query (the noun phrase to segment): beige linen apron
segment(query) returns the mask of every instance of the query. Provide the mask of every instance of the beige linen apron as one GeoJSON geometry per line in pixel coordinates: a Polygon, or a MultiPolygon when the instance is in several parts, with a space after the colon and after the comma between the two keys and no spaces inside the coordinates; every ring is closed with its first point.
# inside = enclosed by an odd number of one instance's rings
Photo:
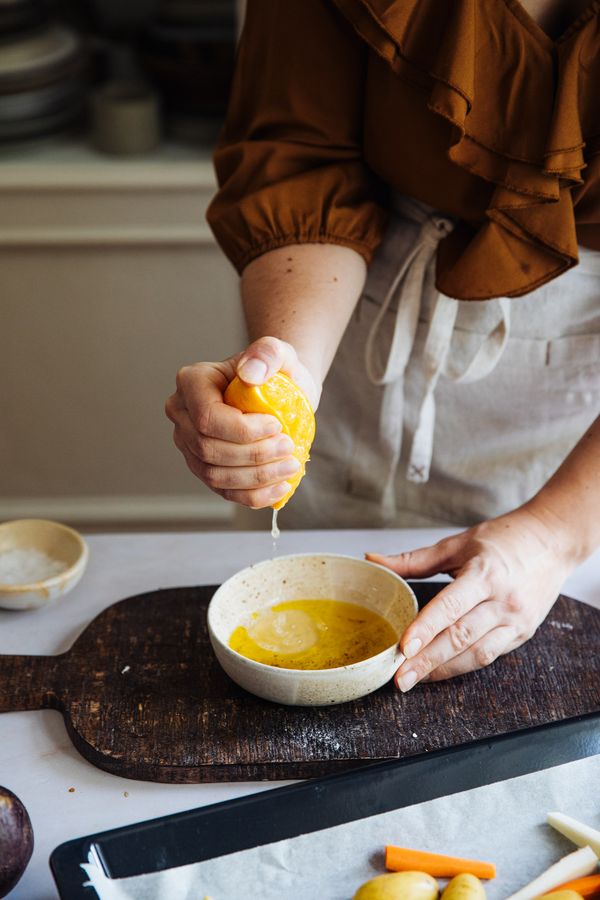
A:
{"type": "Polygon", "coordinates": [[[410,527],[473,523],[512,510],[534,494],[553,473],[600,411],[600,252],[581,249],[579,266],[522,298],[459,302],[439,294],[434,285],[435,254],[439,242],[454,224],[416,201],[397,197],[397,210],[369,271],[366,285],[328,376],[317,416],[317,435],[305,479],[280,518],[285,527],[410,527]]]}

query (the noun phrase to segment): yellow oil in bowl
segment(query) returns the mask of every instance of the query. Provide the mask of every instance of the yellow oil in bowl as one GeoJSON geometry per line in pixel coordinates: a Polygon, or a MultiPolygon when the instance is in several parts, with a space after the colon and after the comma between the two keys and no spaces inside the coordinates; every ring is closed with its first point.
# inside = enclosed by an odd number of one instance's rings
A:
{"type": "Polygon", "coordinates": [[[252,660],[275,667],[306,670],[327,669],[350,665],[374,656],[398,642],[398,636],[392,625],[382,616],[360,605],[336,600],[318,599],[299,599],[279,603],[255,613],[247,626],[238,626],[230,637],[229,646],[238,653],[252,660]]]}

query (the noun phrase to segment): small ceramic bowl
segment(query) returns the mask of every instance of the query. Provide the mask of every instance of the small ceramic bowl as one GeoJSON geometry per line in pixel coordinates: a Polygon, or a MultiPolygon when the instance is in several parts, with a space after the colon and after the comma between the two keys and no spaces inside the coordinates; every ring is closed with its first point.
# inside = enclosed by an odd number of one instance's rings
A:
{"type": "Polygon", "coordinates": [[[17,610],[37,608],[45,605],[70,591],[79,581],[86,567],[89,553],[86,543],[78,532],[60,523],[39,519],[24,519],[5,522],[0,525],[0,554],[16,550],[34,550],[44,553],[49,557],[65,564],[68,567],[58,574],[30,583],[0,583],[0,607],[17,610]]]}
{"type": "Polygon", "coordinates": [[[253,613],[279,602],[296,599],[325,599],[345,601],[363,606],[383,616],[395,628],[398,640],[419,611],[415,595],[404,580],[386,568],[354,557],[332,554],[296,554],[267,560],[242,570],[224,583],[212,597],[208,610],[208,630],[212,646],[222,668],[237,684],[259,697],[286,705],[317,706],[342,703],[364,696],[379,688],[391,678],[404,659],[396,643],[375,656],[357,663],[332,669],[306,670],[279,668],[248,659],[229,647],[229,640],[235,628],[248,623],[253,613]]]}

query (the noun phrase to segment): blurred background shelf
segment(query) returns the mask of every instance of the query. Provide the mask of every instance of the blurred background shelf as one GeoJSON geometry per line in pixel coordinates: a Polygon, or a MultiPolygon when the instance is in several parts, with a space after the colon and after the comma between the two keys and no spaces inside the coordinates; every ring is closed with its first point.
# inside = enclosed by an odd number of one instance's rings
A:
{"type": "Polygon", "coordinates": [[[176,245],[213,244],[212,236],[205,220],[205,213],[216,186],[209,149],[199,150],[172,142],[162,144],[155,150],[141,157],[112,157],[98,152],[82,139],[57,137],[21,148],[5,147],[0,151],[0,192],[2,203],[0,214],[0,247],[53,245],[66,243],[76,247],[87,244],[135,244],[176,245]]]}
{"type": "Polygon", "coordinates": [[[84,134],[75,136],[60,136],[15,144],[0,145],[0,183],[5,190],[18,190],[26,188],[50,188],[56,185],[73,188],[80,186],[111,185],[135,188],[153,186],[157,178],[165,185],[199,186],[214,191],[215,181],[211,159],[212,147],[196,147],[172,140],[161,142],[157,148],[147,153],[133,156],[110,156],[95,149],[84,134]]]}

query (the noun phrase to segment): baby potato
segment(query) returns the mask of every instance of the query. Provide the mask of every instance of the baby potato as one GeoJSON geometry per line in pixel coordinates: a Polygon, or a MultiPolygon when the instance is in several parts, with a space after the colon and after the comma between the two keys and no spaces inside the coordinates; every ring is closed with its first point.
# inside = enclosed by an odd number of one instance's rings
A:
{"type": "Polygon", "coordinates": [[[543,895],[542,900],[583,900],[582,895],[575,891],[568,889],[566,890],[560,890],[543,895]]]}
{"type": "Polygon", "coordinates": [[[353,900],[437,900],[439,893],[439,888],[435,879],[426,873],[409,871],[379,875],[362,885],[355,894],[353,900]]]}
{"type": "Polygon", "coordinates": [[[442,900],[485,900],[486,893],[482,883],[478,878],[470,874],[464,873],[456,876],[449,882],[442,894],[442,900]]]}

